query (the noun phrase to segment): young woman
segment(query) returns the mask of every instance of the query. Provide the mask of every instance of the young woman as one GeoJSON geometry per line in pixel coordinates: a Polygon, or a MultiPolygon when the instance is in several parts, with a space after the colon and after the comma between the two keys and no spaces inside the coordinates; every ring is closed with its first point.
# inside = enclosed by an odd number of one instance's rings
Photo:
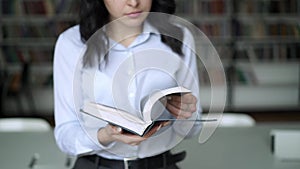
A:
{"type": "MultiPolygon", "coordinates": [[[[162,123],[157,127],[153,128],[148,134],[142,137],[137,135],[124,133],[120,128],[102,121],[80,114],[80,108],[84,101],[94,101],[115,107],[116,98],[115,93],[124,100],[124,98],[128,99],[128,103],[134,105],[144,96],[155,90],[175,86],[177,82],[188,87],[192,84],[194,89],[192,94],[178,95],[171,95],[164,101],[167,111],[163,112],[165,116],[181,119],[199,118],[201,110],[199,104],[196,58],[189,46],[193,46],[192,36],[188,30],[168,21],[161,20],[159,13],[172,15],[175,11],[175,0],[81,0],[80,23],[62,33],[56,42],[54,57],[54,83],[55,105],[55,137],[58,145],[63,152],[78,156],[74,168],[94,168],[104,169],[111,168],[146,168],[153,169],[158,168],[173,169],[177,168],[176,163],[184,158],[184,154],[171,154],[169,150],[173,147],[183,138],[197,134],[200,129],[200,125],[194,124],[186,126],[187,122],[162,123]],[[130,76],[130,84],[122,84],[123,73],[118,79],[117,73],[124,63],[129,61],[135,64],[139,64],[135,57],[130,56],[143,54],[144,50],[151,58],[151,51],[162,53],[162,57],[167,54],[177,57],[173,60],[180,60],[180,64],[170,64],[172,73],[168,72],[161,72],[156,69],[143,71],[130,76]],[[130,90],[123,98],[122,88],[130,90]],[[170,29],[176,38],[168,36],[170,29]],[[189,71],[181,71],[180,67],[187,67],[189,71]],[[115,85],[122,90],[114,90],[115,85]],[[192,81],[187,74],[192,74],[192,81]],[[155,11],[154,17],[149,15],[155,11]],[[97,49],[94,53],[92,49],[97,49]]],[[[149,58],[141,64],[146,64],[154,60],[149,58]]],[[[157,59],[157,65],[162,65],[163,60],[157,59]]],[[[128,68],[128,72],[132,72],[133,67],[128,68]]],[[[167,59],[167,65],[173,61],[167,59]]]]}

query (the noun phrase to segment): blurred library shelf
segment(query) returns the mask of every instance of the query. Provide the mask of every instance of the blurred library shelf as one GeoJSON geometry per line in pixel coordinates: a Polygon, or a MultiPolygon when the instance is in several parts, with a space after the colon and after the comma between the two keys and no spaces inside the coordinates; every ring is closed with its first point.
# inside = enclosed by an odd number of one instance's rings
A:
{"type": "MultiPolygon", "coordinates": [[[[273,112],[281,118],[280,112],[288,113],[295,119],[295,115],[300,117],[300,11],[300,0],[294,0],[176,0],[177,4],[176,15],[188,20],[206,34],[218,52],[225,70],[227,81],[227,100],[225,111],[230,112],[243,112],[252,113],[263,120],[264,112],[273,112]]],[[[42,112],[46,116],[53,116],[52,67],[52,61],[54,44],[58,34],[77,22],[77,17],[79,6],[79,0],[0,0],[1,4],[0,21],[0,63],[1,79],[6,79],[1,81],[1,112],[8,111],[18,112],[18,109],[13,109],[15,104],[23,106],[26,112],[42,112]],[[22,100],[19,97],[22,86],[27,88],[28,93],[24,93],[29,99],[22,100]]],[[[199,60],[200,97],[204,111],[208,111],[210,104],[210,81],[203,64],[199,60]]]]}
{"type": "Polygon", "coordinates": [[[1,48],[0,52],[1,76],[2,81],[1,84],[1,112],[9,111],[13,108],[21,114],[25,112],[34,112],[33,114],[40,112],[44,112],[53,113],[52,74],[52,63],[54,46],[57,36],[63,31],[69,27],[77,23],[79,4],[79,0],[0,0],[1,5],[0,20],[0,44],[1,48]]]}
{"type": "MultiPolygon", "coordinates": [[[[192,0],[188,2],[184,0],[177,0],[178,5],[177,14],[187,19],[194,24],[207,35],[217,50],[225,70],[227,81],[227,101],[225,111],[245,112],[293,111],[299,111],[300,105],[300,61],[300,1],[296,0],[192,0]]],[[[199,66],[199,72],[201,88],[200,87],[205,109],[210,103],[209,97],[210,89],[210,81],[204,66],[199,66]]],[[[202,65],[201,60],[198,65],[202,65]]]]}

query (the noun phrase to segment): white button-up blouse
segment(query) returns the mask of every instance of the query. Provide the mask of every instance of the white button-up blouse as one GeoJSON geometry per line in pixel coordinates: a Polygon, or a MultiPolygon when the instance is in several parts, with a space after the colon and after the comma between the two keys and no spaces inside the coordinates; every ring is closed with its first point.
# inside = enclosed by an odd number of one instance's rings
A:
{"type": "MultiPolygon", "coordinates": [[[[192,89],[193,93],[198,99],[198,110],[192,118],[199,118],[201,111],[199,99],[199,92],[196,56],[193,51],[194,45],[193,39],[191,34],[187,29],[183,29],[184,35],[182,51],[184,55],[180,56],[174,52],[165,44],[161,41],[161,37],[156,29],[149,24],[145,23],[143,33],[139,35],[131,45],[127,47],[117,43],[110,39],[109,42],[110,46],[107,61],[99,66],[84,68],[82,66],[82,57],[87,54],[87,43],[81,41],[78,25],[67,30],[59,36],[55,46],[54,59],[54,87],[55,109],[55,137],[57,144],[62,151],[72,155],[93,154],[97,154],[107,158],[118,159],[122,159],[125,157],[137,157],[141,158],[156,155],[172,148],[182,140],[188,136],[192,136],[196,134],[200,131],[201,125],[196,123],[179,121],[161,129],[151,137],[137,146],[128,145],[119,142],[115,142],[105,146],[100,144],[97,139],[97,131],[108,123],[84,114],[79,111],[84,101],[93,101],[127,110],[138,116],[143,116],[139,113],[141,109],[140,101],[152,92],[170,87],[181,85],[186,87],[192,89]]],[[[169,117],[171,116],[166,110],[162,116],[169,117]]]]}

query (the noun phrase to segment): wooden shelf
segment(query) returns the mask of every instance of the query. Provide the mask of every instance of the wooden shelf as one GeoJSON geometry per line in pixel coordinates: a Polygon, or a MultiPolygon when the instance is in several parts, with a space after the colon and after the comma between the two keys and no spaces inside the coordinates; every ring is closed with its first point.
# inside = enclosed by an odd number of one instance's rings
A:
{"type": "MultiPolygon", "coordinates": [[[[237,70],[241,67],[241,62],[245,62],[242,67],[252,71],[256,71],[261,69],[260,65],[267,69],[270,64],[288,65],[291,63],[299,63],[300,59],[300,2],[296,0],[287,1],[283,0],[203,0],[175,0],[178,2],[177,15],[189,21],[200,28],[200,30],[206,34],[219,53],[225,70],[233,66],[235,72],[231,73],[226,72],[227,79],[232,79],[232,76],[236,76],[237,70]],[[285,4],[286,8],[277,8],[277,3],[285,4]],[[250,55],[256,55],[256,62],[254,62],[250,55]],[[293,29],[293,31],[285,31],[285,29],[293,29]],[[250,67],[256,64],[256,68],[250,67]],[[287,5],[288,2],[295,4],[287,5]]],[[[70,25],[75,24],[77,20],[78,11],[71,11],[77,7],[72,7],[71,3],[78,3],[78,0],[57,0],[48,2],[53,2],[52,12],[41,14],[27,14],[17,8],[1,10],[0,15],[0,57],[16,57],[14,60],[18,60],[16,54],[19,52],[30,58],[30,49],[48,50],[48,55],[43,55],[43,61],[38,61],[32,64],[32,72],[44,72],[46,76],[51,76],[53,51],[54,44],[58,34],[70,25]],[[46,33],[47,37],[37,34],[35,38],[31,33],[22,32],[19,37],[15,34],[9,37],[9,32],[6,32],[5,27],[12,26],[19,27],[21,33],[22,26],[35,27],[37,30],[44,29],[45,25],[52,26],[56,29],[50,33],[46,33]],[[5,48],[8,48],[12,54],[8,53],[5,48]],[[43,62],[48,60],[48,64],[43,62]]],[[[299,82],[300,75],[299,65],[294,67],[296,71],[291,73],[296,77],[292,82],[287,82],[283,86],[281,82],[271,84],[241,85],[241,82],[227,82],[229,90],[228,95],[232,101],[228,107],[235,111],[249,109],[300,109],[300,87],[299,82]]],[[[209,105],[209,93],[208,84],[201,84],[203,105],[209,105]]],[[[46,2],[46,0],[18,0],[18,4],[24,1],[37,1],[46,2]]],[[[285,80],[288,76],[276,74],[275,68],[273,72],[278,76],[282,76],[281,80],[285,80]]],[[[9,0],[0,0],[2,6],[4,1],[8,3],[16,2],[9,0]]],[[[200,68],[199,75],[204,77],[205,75],[200,68]]],[[[11,69],[17,69],[16,67],[7,65],[11,69]]],[[[20,67],[20,63],[16,63],[17,67],[20,67]]],[[[199,44],[202,42],[195,42],[199,44]]]]}

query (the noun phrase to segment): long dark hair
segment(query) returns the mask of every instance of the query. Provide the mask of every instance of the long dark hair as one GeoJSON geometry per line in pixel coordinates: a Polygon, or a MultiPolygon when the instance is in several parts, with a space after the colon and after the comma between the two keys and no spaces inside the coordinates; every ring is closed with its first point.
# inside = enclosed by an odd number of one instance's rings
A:
{"type": "MultiPolygon", "coordinates": [[[[81,0],[80,11],[80,20],[79,22],[81,38],[84,43],[87,42],[90,37],[97,31],[105,25],[109,23],[109,14],[104,4],[103,0],[81,0]]],[[[157,28],[161,35],[161,40],[175,52],[181,56],[183,55],[182,50],[182,45],[183,33],[181,29],[171,23],[167,23],[168,25],[167,27],[161,25],[166,25],[166,23],[161,24],[159,20],[150,19],[150,24],[157,28]],[[170,32],[170,28],[173,33],[176,33],[176,37],[179,39],[172,38],[171,36],[166,36],[167,32],[170,32]]],[[[169,14],[174,14],[176,9],[175,0],[152,0],[152,6],[150,12],[157,12],[169,14]]],[[[92,66],[94,63],[94,58],[84,58],[83,62],[84,66],[92,66]]],[[[102,43],[100,47],[99,46],[96,48],[105,49],[105,43],[102,43]]],[[[99,61],[102,59],[100,58],[95,58],[99,61]]],[[[104,59],[108,56],[105,54],[104,59]]],[[[166,21],[161,21],[164,22],[166,21]]],[[[107,36],[106,39],[107,41],[107,36]]],[[[104,35],[105,38],[105,34],[104,35]]]]}

